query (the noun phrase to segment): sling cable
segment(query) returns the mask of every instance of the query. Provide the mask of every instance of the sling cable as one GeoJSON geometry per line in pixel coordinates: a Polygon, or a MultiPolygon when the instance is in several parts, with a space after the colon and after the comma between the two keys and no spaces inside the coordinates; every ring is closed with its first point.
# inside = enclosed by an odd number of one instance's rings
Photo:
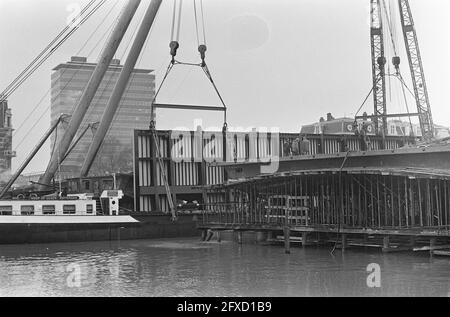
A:
{"type": "Polygon", "coordinates": [[[173,15],[172,20],[170,44],[169,44],[171,59],[164,76],[158,89],[157,90],[151,106],[151,117],[150,128],[154,129],[156,125],[155,120],[155,109],[159,108],[191,110],[219,111],[224,113],[224,118],[223,131],[226,131],[228,127],[227,120],[227,107],[223,98],[214,80],[206,62],[206,55],[207,49],[205,21],[203,6],[203,0],[193,0],[196,35],[198,47],[198,51],[200,55],[201,62],[197,63],[182,62],[176,58],[180,47],[180,34],[182,22],[183,0],[174,0],[173,15]],[[209,106],[194,106],[184,105],[180,106],[174,105],[168,105],[158,104],[155,102],[170,73],[176,65],[181,65],[195,67],[200,67],[203,71],[214,89],[221,103],[221,107],[209,106]]]}
{"type": "Polygon", "coordinates": [[[193,0],[194,8],[195,27],[199,54],[201,59],[201,63],[194,63],[182,62],[176,59],[180,43],[179,43],[182,20],[183,4],[183,0],[174,0],[173,14],[172,21],[170,44],[169,44],[171,59],[164,76],[154,97],[151,107],[151,115],[150,128],[152,135],[155,153],[166,192],[167,200],[172,217],[172,221],[177,221],[177,211],[173,199],[163,159],[162,160],[159,144],[159,140],[156,129],[155,114],[155,109],[159,108],[193,110],[218,111],[224,112],[224,117],[223,132],[227,131],[227,107],[213,79],[206,62],[206,54],[207,50],[206,39],[206,32],[204,18],[203,1],[199,0],[199,7],[197,0],[193,0]],[[182,65],[196,67],[200,67],[203,71],[213,87],[220,100],[222,107],[209,106],[179,105],[162,105],[155,102],[170,73],[176,65],[182,65]]]}

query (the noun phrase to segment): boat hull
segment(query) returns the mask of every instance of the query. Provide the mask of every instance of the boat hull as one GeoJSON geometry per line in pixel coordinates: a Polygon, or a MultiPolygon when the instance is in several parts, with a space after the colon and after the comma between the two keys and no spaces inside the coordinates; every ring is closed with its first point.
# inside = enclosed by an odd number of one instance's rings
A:
{"type": "Polygon", "coordinates": [[[180,216],[176,222],[172,222],[170,216],[163,214],[155,214],[153,215],[119,216],[78,217],[76,216],[52,216],[57,218],[55,219],[46,218],[47,216],[26,216],[22,217],[14,216],[9,217],[5,216],[0,216],[0,244],[21,244],[75,242],[98,241],[109,241],[143,239],[168,238],[175,237],[190,237],[198,235],[196,217],[191,215],[186,215],[180,216]],[[4,217],[14,218],[16,219],[8,219],[4,217]]]}

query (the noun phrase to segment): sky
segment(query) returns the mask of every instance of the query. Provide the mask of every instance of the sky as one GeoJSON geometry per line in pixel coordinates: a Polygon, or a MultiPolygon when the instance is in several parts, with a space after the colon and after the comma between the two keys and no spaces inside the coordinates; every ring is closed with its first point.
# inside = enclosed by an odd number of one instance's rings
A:
{"type": "MultiPolygon", "coordinates": [[[[236,129],[263,128],[278,128],[283,132],[299,132],[302,125],[316,122],[330,111],[335,117],[354,116],[372,86],[369,27],[369,0],[203,0],[208,51],[207,62],[216,83],[228,107],[228,125],[236,129]]],[[[18,155],[13,162],[13,169],[17,168],[50,126],[50,77],[54,66],[69,60],[72,55],[87,56],[89,62],[96,62],[111,26],[125,4],[125,0],[108,0],[106,4],[85,24],[8,100],[12,110],[14,127],[13,148],[18,155]]],[[[65,27],[74,5],[85,6],[89,0],[0,0],[0,39],[0,90],[4,89],[47,44],[65,27]]],[[[450,0],[410,0],[419,40],[434,120],[438,124],[450,126],[450,110],[446,97],[450,87],[450,20],[447,14],[450,10],[450,0]]],[[[200,69],[178,66],[173,71],[158,98],[158,102],[207,105],[220,105],[218,98],[200,69]]],[[[170,59],[169,48],[173,0],[164,0],[137,67],[154,70],[159,83],[170,59]]],[[[183,127],[193,129],[195,120],[202,120],[204,128],[222,127],[223,119],[221,113],[213,113],[159,110],[157,120],[157,128],[168,129],[183,127]]],[[[179,59],[188,62],[199,62],[192,0],[184,0],[180,42],[179,59]]],[[[141,4],[115,57],[124,61],[134,33],[150,1],[142,0],[141,4]]],[[[388,113],[406,112],[398,84],[392,80],[388,103],[388,113]]],[[[36,172],[45,170],[49,159],[50,145],[46,144],[25,171],[36,172]]],[[[394,13],[394,34],[402,59],[402,71],[405,78],[410,78],[398,18],[394,13]]],[[[371,98],[362,110],[373,113],[373,103],[371,98]]],[[[412,99],[408,101],[411,112],[416,109],[412,99]]],[[[395,8],[396,0],[387,0],[395,8]]]]}

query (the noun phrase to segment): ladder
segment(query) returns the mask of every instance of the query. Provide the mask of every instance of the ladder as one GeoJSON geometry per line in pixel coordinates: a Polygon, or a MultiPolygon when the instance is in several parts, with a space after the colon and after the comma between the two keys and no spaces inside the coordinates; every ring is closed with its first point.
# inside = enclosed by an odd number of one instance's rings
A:
{"type": "Polygon", "coordinates": [[[161,156],[157,134],[155,128],[151,128],[151,130],[155,147],[156,156],[163,180],[163,181],[165,188],[167,198],[169,205],[170,211],[172,215],[172,221],[176,221],[177,219],[175,206],[173,200],[173,199],[165,170],[164,164],[162,159],[161,156]]]}

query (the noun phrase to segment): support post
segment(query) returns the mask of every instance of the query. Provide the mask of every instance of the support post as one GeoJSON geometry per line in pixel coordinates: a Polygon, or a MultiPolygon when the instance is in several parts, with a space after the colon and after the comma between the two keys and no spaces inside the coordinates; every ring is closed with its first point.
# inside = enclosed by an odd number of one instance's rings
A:
{"type": "Polygon", "coordinates": [[[389,236],[385,236],[383,239],[383,251],[388,251],[390,247],[390,238],[389,236]]]}
{"type": "Polygon", "coordinates": [[[239,231],[237,232],[238,236],[238,244],[243,244],[243,235],[242,231],[239,231]]]}
{"type": "Polygon", "coordinates": [[[284,231],[284,236],[285,252],[286,254],[290,254],[290,229],[289,227],[285,227],[283,231],[284,231]]]}
{"type": "Polygon", "coordinates": [[[302,247],[306,247],[308,242],[308,234],[307,232],[303,232],[302,235],[302,247]]]}
{"type": "Polygon", "coordinates": [[[342,234],[341,237],[342,250],[345,251],[346,248],[347,250],[348,244],[347,240],[347,236],[346,234],[342,234]]]}
{"type": "Polygon", "coordinates": [[[58,153],[65,155],[69,148],[74,138],[101,83],[120,44],[137,9],[141,0],[129,0],[118,21],[102,52],[97,65],[73,113],[66,131],[54,152],[51,158],[45,173],[39,182],[45,184],[50,184],[51,180],[58,169],[58,153]]]}
{"type": "Polygon", "coordinates": [[[431,238],[430,241],[430,255],[433,256],[433,252],[436,246],[436,238],[431,238]]]}
{"type": "Polygon", "coordinates": [[[221,241],[221,231],[216,231],[217,242],[220,243],[221,241]]]}

